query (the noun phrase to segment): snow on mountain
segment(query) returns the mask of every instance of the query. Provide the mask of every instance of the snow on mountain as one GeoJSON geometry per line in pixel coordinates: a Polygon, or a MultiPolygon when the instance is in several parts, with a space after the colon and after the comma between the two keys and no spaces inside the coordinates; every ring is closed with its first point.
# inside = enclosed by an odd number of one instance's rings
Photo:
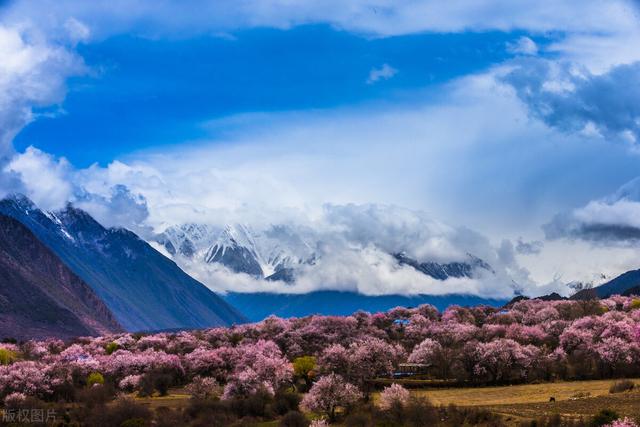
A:
{"type": "Polygon", "coordinates": [[[203,261],[209,264],[215,263],[219,263],[224,265],[236,273],[246,273],[253,276],[260,277],[264,277],[264,272],[261,265],[259,251],[254,237],[252,232],[247,226],[241,225],[227,226],[219,235],[215,242],[207,251],[203,261]]]}
{"type": "Polygon", "coordinates": [[[314,258],[314,249],[288,226],[282,225],[272,226],[258,233],[250,226],[243,224],[228,225],[222,229],[207,225],[197,224],[184,224],[170,227],[155,238],[155,241],[163,245],[168,252],[178,260],[186,258],[191,261],[222,265],[236,273],[245,273],[258,278],[268,278],[286,269],[292,269],[299,265],[312,262],[314,258]]]}
{"type": "MultiPolygon", "coordinates": [[[[309,230],[305,230],[304,237],[291,225],[272,225],[263,230],[257,231],[251,226],[244,224],[228,225],[221,229],[209,225],[184,224],[170,227],[162,233],[156,236],[155,241],[163,245],[176,261],[188,270],[196,266],[200,268],[216,268],[221,266],[235,273],[243,273],[255,278],[290,283],[294,282],[299,271],[311,266],[321,259],[327,262],[334,257],[333,253],[346,248],[351,252],[366,251],[370,249],[352,242],[341,241],[338,245],[335,240],[330,243],[323,241],[321,236],[309,230]]],[[[467,253],[460,261],[446,262],[425,261],[421,262],[403,252],[387,254],[396,263],[398,268],[409,267],[430,278],[441,281],[451,278],[470,279],[480,273],[495,274],[491,266],[479,258],[467,253]]]]}
{"type": "Polygon", "coordinates": [[[163,246],[173,256],[177,254],[190,258],[206,249],[214,243],[215,237],[219,231],[217,228],[204,224],[198,224],[190,223],[169,227],[164,232],[157,236],[155,240],[163,246]]]}

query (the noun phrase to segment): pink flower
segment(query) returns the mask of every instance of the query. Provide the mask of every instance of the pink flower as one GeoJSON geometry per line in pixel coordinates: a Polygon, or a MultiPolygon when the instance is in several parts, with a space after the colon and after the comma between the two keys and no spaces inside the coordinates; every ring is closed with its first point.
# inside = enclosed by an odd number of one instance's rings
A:
{"type": "Polygon", "coordinates": [[[274,396],[274,390],[271,384],[263,379],[257,372],[250,368],[247,368],[242,371],[233,374],[224,388],[222,399],[225,400],[241,397],[248,397],[262,391],[274,396]]]}
{"type": "Polygon", "coordinates": [[[196,376],[191,383],[186,386],[185,389],[191,396],[195,398],[202,399],[220,395],[220,387],[216,381],[212,378],[196,376]]]}
{"type": "Polygon", "coordinates": [[[5,407],[13,408],[19,405],[26,400],[27,396],[25,394],[18,392],[14,392],[7,395],[4,400],[5,407]]]}
{"type": "Polygon", "coordinates": [[[330,374],[320,378],[312,387],[309,392],[304,397],[300,405],[307,410],[326,414],[330,420],[334,420],[337,408],[345,408],[350,406],[357,402],[362,396],[355,386],[346,382],[340,375],[330,374]]]}
{"type": "Polygon", "coordinates": [[[380,395],[379,406],[382,410],[387,410],[397,405],[404,406],[408,404],[410,396],[410,392],[399,384],[394,383],[391,386],[384,388],[380,395]]]}
{"type": "Polygon", "coordinates": [[[142,375],[129,375],[125,377],[118,383],[119,388],[128,391],[132,391],[138,388],[139,385],[142,379],[142,375]]]}
{"type": "Polygon", "coordinates": [[[410,355],[408,359],[408,363],[414,363],[430,365],[434,363],[434,360],[437,354],[442,351],[442,347],[437,341],[427,338],[415,347],[413,351],[410,355]]]}
{"type": "Polygon", "coordinates": [[[619,419],[611,423],[604,426],[605,427],[638,427],[638,424],[633,421],[632,419],[626,417],[623,419],[619,419]]]}

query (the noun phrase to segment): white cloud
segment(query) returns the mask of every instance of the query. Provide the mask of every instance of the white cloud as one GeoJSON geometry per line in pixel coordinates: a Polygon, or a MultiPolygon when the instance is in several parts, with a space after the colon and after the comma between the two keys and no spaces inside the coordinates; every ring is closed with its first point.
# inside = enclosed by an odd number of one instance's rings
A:
{"type": "Polygon", "coordinates": [[[33,107],[44,107],[62,102],[66,92],[66,77],[84,72],[82,60],[74,53],[62,46],[52,44],[37,30],[28,26],[7,26],[0,23],[0,93],[0,158],[11,152],[11,143],[15,135],[34,118],[33,107]]]}
{"type": "MultiPolygon", "coordinates": [[[[196,248],[196,254],[193,258],[175,257],[179,265],[216,291],[302,293],[321,290],[336,290],[356,292],[369,295],[408,294],[424,294],[443,295],[453,293],[480,295],[487,297],[508,298],[513,296],[515,288],[532,286],[525,275],[513,276],[514,261],[492,246],[486,238],[467,229],[448,226],[430,219],[423,213],[391,206],[373,205],[326,205],[318,217],[310,217],[282,223],[289,234],[305,242],[312,251],[314,262],[295,265],[295,283],[273,282],[231,272],[218,264],[205,264],[203,256],[211,243],[204,242],[204,246],[196,248]],[[470,262],[469,252],[480,257],[491,265],[496,274],[477,268],[475,278],[451,278],[445,281],[438,281],[406,265],[400,265],[393,255],[400,252],[420,261],[448,262],[470,262]],[[518,280],[519,285],[515,286],[512,279],[518,280]]],[[[266,231],[251,227],[251,232],[255,234],[255,241],[262,242],[266,231]]],[[[271,246],[268,240],[265,245],[258,243],[269,254],[271,246]]],[[[283,249],[283,240],[278,240],[275,248],[283,249]]]]}
{"type": "Polygon", "coordinates": [[[340,29],[376,36],[388,36],[421,32],[450,32],[496,30],[508,31],[517,29],[538,32],[558,31],[610,33],[613,29],[624,30],[638,25],[633,14],[634,2],[623,0],[603,2],[596,0],[581,1],[579,7],[581,13],[576,13],[576,2],[568,0],[521,1],[499,0],[482,1],[456,0],[444,2],[436,0],[408,1],[380,0],[358,0],[347,3],[337,0],[315,0],[300,2],[281,0],[218,1],[214,2],[193,0],[186,4],[165,0],[154,1],[136,0],[100,0],[89,2],[79,2],[72,0],[50,0],[39,2],[37,8],[27,1],[17,1],[9,5],[5,14],[9,19],[17,19],[22,16],[30,16],[42,25],[55,25],[56,18],[62,22],[72,15],[95,29],[94,36],[99,37],[126,31],[134,31],[151,36],[167,35],[182,36],[199,32],[230,31],[251,27],[289,28],[298,25],[314,23],[327,23],[340,29]]]}
{"type": "Polygon", "coordinates": [[[538,52],[538,47],[536,43],[530,38],[522,35],[519,39],[512,43],[508,43],[507,46],[508,51],[518,54],[531,55],[536,55],[538,52]]]}
{"type": "MultiPolygon", "coordinates": [[[[510,88],[495,78],[504,71],[500,68],[484,74],[464,78],[440,88],[447,102],[415,101],[322,111],[242,115],[206,124],[231,130],[227,140],[202,141],[175,149],[139,153],[102,167],[97,165],[60,174],[71,182],[71,198],[109,225],[123,225],[145,234],[147,226],[159,231],[171,224],[197,222],[220,225],[243,222],[262,227],[274,223],[315,224],[331,216],[333,226],[346,227],[349,241],[358,241],[367,257],[346,251],[308,276],[297,286],[344,286],[376,294],[387,283],[391,291],[415,292],[417,288],[432,289],[435,284],[414,280],[413,273],[388,262],[387,253],[405,246],[416,255],[447,261],[457,259],[467,251],[485,260],[532,291],[534,285],[552,282],[554,291],[562,286],[552,280],[557,273],[555,260],[545,256],[546,248],[537,256],[535,275],[530,261],[522,268],[524,256],[512,244],[488,241],[477,233],[433,222],[430,218],[446,218],[450,224],[462,224],[491,236],[523,236],[528,240],[539,238],[538,226],[559,210],[569,209],[603,191],[638,167],[625,148],[609,145],[602,138],[563,134],[528,116],[528,112],[510,88]],[[347,216],[325,211],[322,207],[326,202],[336,205],[393,204],[425,212],[415,227],[415,214],[406,216],[397,210],[388,222],[383,213],[356,215],[357,209],[347,216]],[[126,188],[126,207],[134,214],[122,217],[111,207],[120,185],[126,188]],[[604,168],[610,172],[606,177],[599,173],[604,168]],[[355,264],[351,270],[341,260],[355,264]],[[367,235],[366,230],[375,230],[377,235],[367,235]],[[579,158],[580,168],[572,167],[579,158]]],[[[281,287],[241,276],[222,281],[226,271],[199,271],[194,266],[193,273],[213,276],[201,279],[220,288],[254,289],[258,286],[281,287]]],[[[510,282],[495,279],[456,284],[462,289],[497,295],[512,289],[510,282]]],[[[563,277],[570,281],[577,268],[567,265],[563,277]]],[[[585,275],[599,266],[582,263],[585,275]]]]}
{"type": "Polygon", "coordinates": [[[86,25],[80,21],[73,17],[69,17],[64,24],[64,28],[68,31],[68,36],[72,42],[79,42],[88,41],[90,37],[91,33],[90,29],[86,25]]]}
{"type": "Polygon", "coordinates": [[[377,82],[381,80],[386,80],[390,79],[395,76],[398,72],[398,70],[385,63],[381,67],[377,68],[373,68],[371,69],[367,80],[367,84],[372,84],[377,82]]]}
{"type": "Polygon", "coordinates": [[[640,178],[636,178],[622,186],[618,191],[607,197],[589,201],[586,205],[557,215],[544,228],[549,239],[560,239],[564,238],[584,240],[597,245],[611,245],[634,246],[640,241],[640,194],[640,178]]]}
{"type": "Polygon", "coordinates": [[[30,146],[25,152],[14,156],[4,169],[5,173],[14,174],[18,176],[21,183],[21,188],[15,188],[14,191],[22,191],[41,207],[48,210],[61,208],[72,197],[72,185],[70,181],[71,165],[63,158],[58,160],[50,155],[30,146]]]}

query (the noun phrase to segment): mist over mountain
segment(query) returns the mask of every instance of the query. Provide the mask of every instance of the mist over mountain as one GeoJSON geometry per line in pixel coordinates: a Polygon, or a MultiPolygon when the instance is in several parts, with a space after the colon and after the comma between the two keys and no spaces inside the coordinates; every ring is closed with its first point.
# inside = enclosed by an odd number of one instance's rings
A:
{"type": "Polygon", "coordinates": [[[467,230],[458,230],[413,216],[410,220],[419,219],[415,225],[401,216],[392,217],[396,211],[407,216],[408,212],[395,208],[375,206],[353,207],[345,210],[341,207],[335,207],[322,223],[310,224],[288,223],[254,227],[248,224],[233,224],[220,227],[200,224],[184,224],[170,227],[152,238],[156,245],[188,272],[212,288],[224,292],[264,292],[298,294],[319,291],[353,292],[365,295],[444,295],[453,293],[474,295],[487,298],[500,297],[508,298],[522,290],[521,277],[511,277],[520,273],[505,264],[501,254],[479,236],[467,230]],[[357,228],[357,220],[344,221],[344,217],[354,214],[369,218],[378,216],[367,234],[357,228]]]}

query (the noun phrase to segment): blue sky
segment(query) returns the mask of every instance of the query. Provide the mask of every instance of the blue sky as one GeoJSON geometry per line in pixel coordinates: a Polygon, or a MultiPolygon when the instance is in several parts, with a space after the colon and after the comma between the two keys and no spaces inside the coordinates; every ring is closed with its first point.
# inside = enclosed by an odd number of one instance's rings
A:
{"type": "Polygon", "coordinates": [[[240,113],[325,109],[379,100],[393,102],[412,90],[439,84],[463,75],[479,71],[513,56],[506,47],[522,36],[522,32],[492,32],[453,34],[424,34],[379,38],[367,38],[323,25],[308,25],[285,30],[260,28],[240,31],[227,36],[200,36],[184,39],[152,39],[131,35],[118,35],[99,42],[80,46],[78,51],[92,71],[89,75],[71,79],[68,83],[68,94],[60,107],[64,113],[30,123],[15,139],[16,148],[23,149],[31,145],[66,158],[82,168],[96,162],[104,165],[118,157],[137,150],[217,136],[202,126],[203,122],[240,113]],[[399,72],[391,78],[368,83],[369,72],[386,64],[399,72]]]}
{"type": "MultiPolygon", "coordinates": [[[[483,253],[519,282],[543,287],[573,280],[589,281],[638,267],[640,223],[640,69],[638,2],[631,0],[547,0],[431,1],[353,0],[257,1],[42,0],[37,6],[25,0],[0,2],[0,193],[24,192],[46,209],[56,209],[70,201],[82,206],[104,223],[132,228],[144,235],[184,222],[269,224],[282,221],[317,226],[329,206],[349,206],[360,221],[363,206],[400,206],[448,225],[431,229],[459,231],[431,236],[443,245],[428,249],[440,260],[472,249],[483,253]],[[470,229],[484,237],[484,247],[466,233],[470,229]]],[[[421,225],[400,211],[386,218],[394,224],[372,226],[367,241],[381,241],[395,229],[422,236],[421,225]]],[[[378,270],[362,275],[380,278],[378,270]]]]}

